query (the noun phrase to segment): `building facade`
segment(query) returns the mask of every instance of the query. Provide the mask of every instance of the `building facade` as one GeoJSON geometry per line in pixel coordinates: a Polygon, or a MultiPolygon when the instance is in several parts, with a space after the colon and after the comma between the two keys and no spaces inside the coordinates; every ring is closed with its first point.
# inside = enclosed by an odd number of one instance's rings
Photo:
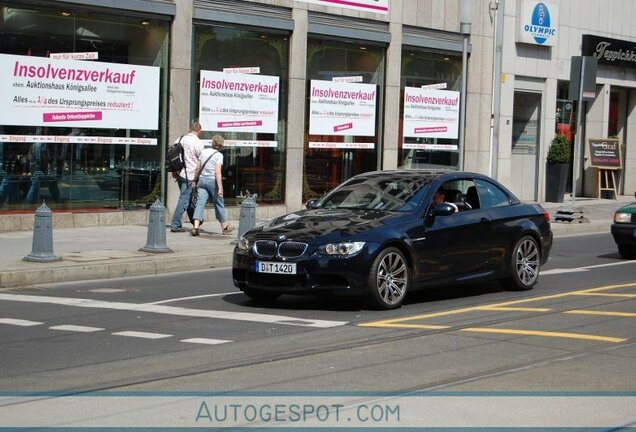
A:
{"type": "MultiPolygon", "coordinates": [[[[575,113],[579,104],[568,99],[571,56],[595,55],[581,52],[583,36],[594,42],[601,36],[623,44],[622,52],[636,52],[636,34],[627,24],[636,11],[628,1],[588,0],[585,10],[599,11],[588,18],[577,1],[395,0],[336,1],[332,0],[84,0],[50,1],[0,1],[0,71],[4,84],[0,110],[0,230],[30,229],[33,211],[44,201],[55,212],[56,226],[79,226],[145,222],[146,207],[159,197],[171,212],[179,190],[163,169],[166,147],[184,133],[193,119],[202,122],[205,141],[220,132],[226,139],[224,173],[225,198],[230,218],[237,218],[241,196],[257,194],[259,219],[292,211],[358,173],[380,169],[461,169],[495,176],[526,201],[545,199],[545,163],[550,141],[559,130],[573,139],[575,113]]],[[[624,148],[622,169],[617,171],[621,193],[636,190],[633,147],[630,138],[636,79],[630,61],[607,63],[599,61],[595,96],[583,104],[585,137],[617,137],[624,148]]],[[[576,196],[594,196],[596,169],[589,165],[584,138],[577,159],[581,162],[576,178],[576,196]]],[[[605,53],[618,52],[609,45],[605,53]]]]}

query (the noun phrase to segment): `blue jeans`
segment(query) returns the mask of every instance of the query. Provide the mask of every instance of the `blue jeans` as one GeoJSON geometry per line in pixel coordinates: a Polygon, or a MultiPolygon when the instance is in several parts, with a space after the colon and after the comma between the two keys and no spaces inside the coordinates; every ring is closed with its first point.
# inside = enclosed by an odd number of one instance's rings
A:
{"type": "Polygon", "coordinates": [[[178,201],[174,211],[171,223],[171,229],[180,229],[182,226],[182,217],[188,205],[190,197],[192,190],[191,182],[186,182],[186,179],[180,176],[177,176],[177,182],[180,189],[180,193],[178,201]]]}
{"type": "Polygon", "coordinates": [[[204,210],[209,196],[214,205],[216,219],[223,225],[225,222],[225,214],[223,197],[220,197],[217,192],[218,190],[217,184],[215,178],[205,177],[199,177],[197,193],[198,194],[196,206],[194,214],[194,218],[202,222],[204,221],[204,210]]]}

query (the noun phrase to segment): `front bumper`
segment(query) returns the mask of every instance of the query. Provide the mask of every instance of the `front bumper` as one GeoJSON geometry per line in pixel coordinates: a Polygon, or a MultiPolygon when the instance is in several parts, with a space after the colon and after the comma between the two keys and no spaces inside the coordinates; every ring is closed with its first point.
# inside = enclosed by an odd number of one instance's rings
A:
{"type": "Polygon", "coordinates": [[[279,259],[257,259],[253,254],[235,249],[233,257],[233,267],[232,271],[234,285],[240,289],[247,288],[279,293],[296,294],[305,294],[323,291],[328,291],[338,294],[349,294],[354,295],[363,294],[366,290],[369,272],[374,256],[367,245],[362,251],[352,257],[344,257],[326,256],[316,253],[296,259],[283,260],[279,259]],[[256,261],[296,263],[296,275],[260,273],[256,271],[256,261]]]}
{"type": "Polygon", "coordinates": [[[636,246],[636,224],[632,223],[613,223],[611,226],[611,233],[617,245],[636,246]]]}

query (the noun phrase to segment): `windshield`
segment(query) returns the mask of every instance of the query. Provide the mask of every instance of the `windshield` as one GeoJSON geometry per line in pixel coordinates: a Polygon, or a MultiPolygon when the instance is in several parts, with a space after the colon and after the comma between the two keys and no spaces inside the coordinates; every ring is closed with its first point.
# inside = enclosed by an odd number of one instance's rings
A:
{"type": "Polygon", "coordinates": [[[350,208],[370,210],[399,211],[409,211],[417,207],[426,189],[427,179],[403,177],[395,178],[389,178],[385,176],[375,176],[377,177],[355,178],[350,180],[337,188],[320,201],[317,206],[321,208],[350,208]]]}

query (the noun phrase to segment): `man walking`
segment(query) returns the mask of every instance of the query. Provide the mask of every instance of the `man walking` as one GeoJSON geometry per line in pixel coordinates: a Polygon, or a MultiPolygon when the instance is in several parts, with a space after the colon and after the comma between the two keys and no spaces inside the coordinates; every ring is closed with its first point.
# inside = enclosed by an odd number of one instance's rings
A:
{"type": "Polygon", "coordinates": [[[184,232],[185,230],[182,226],[182,217],[188,205],[194,184],[193,180],[199,166],[199,158],[204,148],[199,138],[201,131],[201,124],[195,120],[190,127],[190,132],[181,139],[184,152],[184,160],[185,166],[180,172],[176,174],[176,179],[180,190],[180,194],[173,215],[171,223],[171,232],[184,232]]]}

